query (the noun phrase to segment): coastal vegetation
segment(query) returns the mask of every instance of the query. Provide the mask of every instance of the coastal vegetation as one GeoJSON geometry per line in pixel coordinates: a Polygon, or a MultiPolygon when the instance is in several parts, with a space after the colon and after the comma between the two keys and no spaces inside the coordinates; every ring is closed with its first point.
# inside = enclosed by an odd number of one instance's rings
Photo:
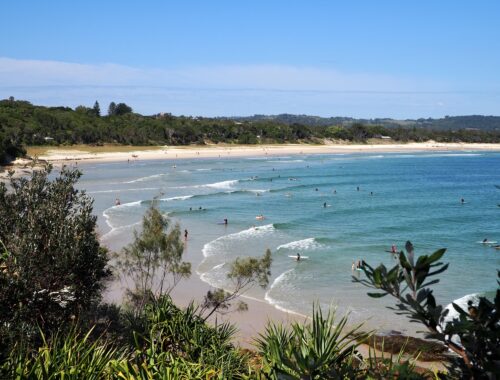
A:
{"type": "MultiPolygon", "coordinates": [[[[444,314],[441,306],[437,305],[429,287],[438,280],[429,278],[443,272],[447,266],[439,262],[445,250],[440,250],[429,256],[415,257],[411,244],[407,244],[407,254],[399,253],[399,264],[389,270],[382,266],[374,269],[365,263],[363,269],[366,276],[361,282],[378,290],[374,297],[390,294],[398,298],[398,308],[431,329],[434,338],[440,339],[451,348],[455,347],[462,365],[447,374],[417,371],[415,357],[406,357],[402,351],[396,355],[381,356],[372,349],[366,358],[359,353],[359,346],[373,336],[370,332],[361,332],[361,326],[349,327],[348,316],[336,318],[333,309],[325,315],[319,307],[314,306],[311,321],[284,326],[272,323],[257,339],[255,352],[241,349],[234,345],[235,326],[212,319],[207,323],[208,316],[234,300],[237,292],[221,291],[209,308],[192,302],[185,308],[178,308],[168,294],[181,278],[189,276],[191,267],[183,259],[182,243],[178,226],[172,225],[152,206],[144,217],[142,231],[136,234],[134,241],[121,252],[121,263],[100,246],[95,230],[96,217],[92,215],[92,201],[85,193],[74,188],[81,172],[64,168],[53,178],[48,167],[26,178],[11,178],[8,185],[0,183],[0,348],[0,378],[27,379],[35,378],[110,379],[371,379],[391,378],[412,379],[443,378],[485,378],[496,371],[498,359],[498,322],[499,292],[493,304],[484,298],[474,309],[459,310],[460,316],[447,324],[444,331],[438,331],[439,318],[444,314]],[[100,295],[113,270],[119,269],[132,280],[127,299],[121,306],[102,304],[100,295]],[[449,335],[459,335],[458,347],[451,345],[449,335]],[[166,279],[163,283],[153,279],[166,279]]],[[[246,290],[250,286],[268,284],[272,259],[269,250],[261,257],[239,259],[231,264],[229,278],[237,290],[246,290]]]]}
{"type": "Polygon", "coordinates": [[[109,103],[107,115],[103,115],[97,100],[92,107],[79,106],[74,109],[67,107],[47,107],[33,105],[26,101],[11,99],[0,100],[0,164],[25,154],[25,148],[31,146],[43,146],[85,144],[90,145],[110,144],[152,146],[157,145],[178,145],[231,143],[244,144],[289,143],[311,143],[322,144],[328,141],[335,141],[363,143],[375,138],[402,142],[434,140],[440,142],[474,142],[495,143],[500,142],[500,131],[498,118],[478,116],[438,119],[445,120],[449,128],[438,128],[437,124],[426,119],[422,122],[394,121],[388,123],[382,120],[358,120],[342,118],[332,118],[320,123],[313,117],[271,117],[236,118],[215,118],[176,116],[167,113],[145,116],[133,112],[132,108],[124,103],[109,103]]]}
{"type": "MultiPolygon", "coordinates": [[[[495,298],[491,301],[483,296],[468,301],[467,310],[453,302],[452,307],[458,313],[458,317],[446,318],[452,311],[437,303],[431,286],[439,282],[437,275],[447,270],[449,264],[445,264],[440,261],[447,249],[440,249],[430,255],[415,256],[413,245],[408,241],[405,247],[406,253],[402,251],[397,254],[398,263],[391,268],[381,264],[375,268],[371,267],[368,263],[363,263],[362,268],[366,278],[361,280],[353,276],[353,280],[377,291],[368,293],[369,297],[378,298],[390,295],[396,299],[396,312],[409,317],[411,321],[423,324],[428,330],[427,338],[441,341],[458,356],[452,358],[449,368],[451,373],[467,378],[482,379],[496,378],[500,373],[500,286],[497,290],[495,298]]],[[[497,275],[500,279],[500,270],[497,275]]]]}

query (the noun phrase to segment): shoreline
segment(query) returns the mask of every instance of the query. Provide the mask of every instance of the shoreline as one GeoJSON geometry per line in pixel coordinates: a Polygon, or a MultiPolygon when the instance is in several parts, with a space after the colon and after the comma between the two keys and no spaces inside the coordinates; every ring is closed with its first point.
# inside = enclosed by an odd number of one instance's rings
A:
{"type": "Polygon", "coordinates": [[[297,144],[269,145],[228,145],[194,146],[154,147],[150,149],[122,151],[120,152],[106,151],[107,147],[103,147],[102,151],[95,151],[72,149],[50,149],[38,156],[39,160],[51,162],[83,161],[104,162],[123,162],[129,160],[141,161],[146,160],[208,158],[253,157],[258,157],[282,155],[319,154],[377,153],[399,153],[435,151],[500,151],[500,144],[466,143],[438,143],[431,141],[423,143],[389,144],[337,144],[319,145],[297,144]]]}

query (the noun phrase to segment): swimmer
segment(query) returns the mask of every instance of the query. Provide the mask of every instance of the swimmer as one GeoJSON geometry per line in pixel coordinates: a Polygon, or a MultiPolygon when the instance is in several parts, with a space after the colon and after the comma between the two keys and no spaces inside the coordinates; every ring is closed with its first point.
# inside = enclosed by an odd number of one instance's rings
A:
{"type": "Polygon", "coordinates": [[[315,188],[315,191],[319,191],[319,189],[317,188],[315,188]]]}
{"type": "Polygon", "coordinates": [[[357,187],[357,191],[360,191],[360,187],[358,185],[357,187]]]}
{"type": "Polygon", "coordinates": [[[370,192],[370,195],[373,196],[373,192],[370,192]]]}
{"type": "Polygon", "coordinates": [[[334,188],[333,192],[335,195],[337,193],[335,189],[334,188]]]}
{"type": "Polygon", "coordinates": [[[121,202],[119,198],[116,198],[115,203],[116,206],[121,205],[121,202]]]}

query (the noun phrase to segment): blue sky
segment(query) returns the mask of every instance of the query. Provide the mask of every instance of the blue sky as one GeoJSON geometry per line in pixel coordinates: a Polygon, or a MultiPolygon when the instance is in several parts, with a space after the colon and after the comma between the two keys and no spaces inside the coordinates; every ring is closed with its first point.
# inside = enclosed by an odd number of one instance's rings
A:
{"type": "Polygon", "coordinates": [[[45,105],[90,105],[98,99],[104,109],[110,101],[125,102],[141,113],[171,112],[175,114],[214,116],[289,113],[334,116],[413,118],[473,114],[500,114],[500,1],[318,1],[188,1],[29,1],[17,0],[4,3],[0,12],[0,99],[11,95],[45,105]]]}

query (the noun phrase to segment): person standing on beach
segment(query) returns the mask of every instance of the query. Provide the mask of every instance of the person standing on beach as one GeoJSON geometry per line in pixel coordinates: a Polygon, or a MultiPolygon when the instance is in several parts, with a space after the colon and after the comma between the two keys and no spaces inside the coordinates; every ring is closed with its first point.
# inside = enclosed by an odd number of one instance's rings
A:
{"type": "Polygon", "coordinates": [[[188,231],[186,228],[184,231],[184,237],[186,241],[188,238],[188,231]]]}

